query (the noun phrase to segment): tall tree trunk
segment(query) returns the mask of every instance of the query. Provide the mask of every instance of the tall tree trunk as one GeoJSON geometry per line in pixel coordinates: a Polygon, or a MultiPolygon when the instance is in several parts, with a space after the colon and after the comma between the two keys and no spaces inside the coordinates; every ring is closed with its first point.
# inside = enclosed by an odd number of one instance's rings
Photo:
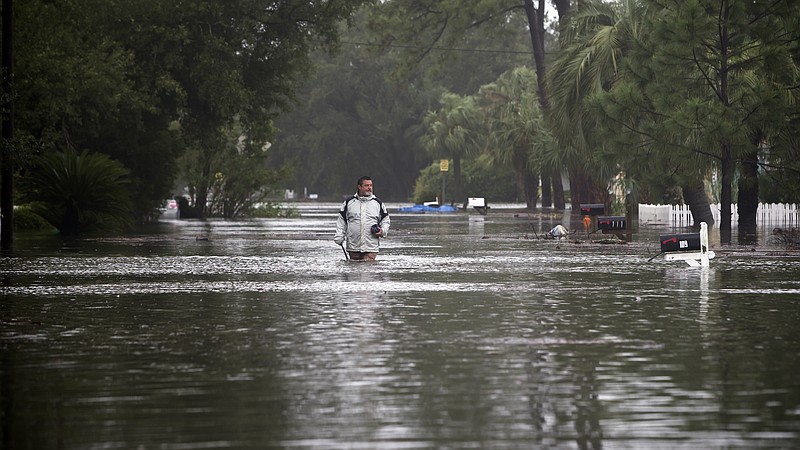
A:
{"type": "Polygon", "coordinates": [[[203,168],[201,171],[200,183],[196,187],[196,196],[195,205],[199,220],[206,220],[208,213],[208,200],[209,182],[211,170],[210,164],[206,158],[206,162],[203,162],[203,168]]]}
{"type": "Polygon", "coordinates": [[[732,186],[734,162],[732,156],[731,145],[728,143],[722,143],[721,175],[720,218],[720,226],[723,236],[727,235],[727,244],[730,238],[729,234],[732,228],[732,212],[731,208],[732,202],[732,186]]]}
{"type": "Polygon", "coordinates": [[[74,236],[79,234],[81,230],[78,209],[74,204],[70,202],[66,206],[59,230],[62,235],[67,236],[74,236]]]}
{"type": "Polygon", "coordinates": [[[543,169],[541,176],[541,185],[542,195],[541,204],[543,208],[547,208],[552,206],[552,199],[551,180],[550,175],[546,169],[543,169]]]}
{"type": "Polygon", "coordinates": [[[758,182],[758,151],[756,147],[753,150],[744,156],[741,162],[740,169],[741,177],[738,184],[738,227],[740,237],[747,234],[754,235],[756,231],[756,223],[758,204],[759,187],[758,182]]]}
{"type": "Polygon", "coordinates": [[[590,192],[590,188],[588,178],[584,171],[575,165],[571,165],[569,169],[570,191],[571,207],[576,214],[580,211],[580,204],[584,202],[588,203],[591,199],[590,192]]]}
{"type": "MultiPolygon", "coordinates": [[[[730,244],[732,225],[732,186],[734,166],[731,144],[723,139],[721,150],[721,165],[720,228],[721,242],[730,244]]],[[[726,21],[719,27],[720,39],[720,67],[718,71],[719,99],[727,109],[731,106],[728,87],[729,83],[729,62],[733,55],[729,52],[730,36],[726,21]]]]}
{"type": "Polygon", "coordinates": [[[462,191],[462,185],[461,156],[453,156],[453,163],[454,187],[453,192],[450,203],[455,204],[463,202],[462,191]]]}
{"type": "Polygon", "coordinates": [[[569,12],[571,7],[571,0],[552,0],[553,5],[555,6],[558,13],[559,19],[564,19],[569,12]]]}
{"type": "Polygon", "coordinates": [[[564,188],[562,179],[562,175],[561,171],[557,169],[553,169],[552,172],[551,177],[553,189],[554,208],[560,210],[564,210],[565,208],[564,188]]]}
{"type": "Polygon", "coordinates": [[[537,206],[538,194],[539,176],[528,171],[525,175],[525,179],[524,181],[525,185],[526,197],[526,205],[528,209],[535,209],[537,206]]]}
{"type": "Polygon", "coordinates": [[[517,196],[520,201],[525,201],[527,207],[529,196],[526,187],[526,176],[523,170],[519,169],[514,170],[515,179],[515,183],[517,190],[517,196]]]}
{"type": "Polygon", "coordinates": [[[12,251],[13,243],[13,176],[14,159],[12,155],[12,142],[14,134],[13,121],[14,114],[12,90],[13,76],[13,0],[2,0],[2,72],[2,94],[3,99],[2,110],[2,137],[5,141],[0,158],[0,249],[4,251],[12,251]]]}
{"type": "MultiPolygon", "coordinates": [[[[549,99],[546,88],[546,69],[544,43],[545,31],[544,27],[545,7],[545,0],[538,0],[538,5],[534,5],[534,0],[523,0],[529,27],[533,52],[534,67],[537,75],[537,94],[542,111],[546,114],[549,109],[549,99]]],[[[553,201],[556,209],[565,209],[565,203],[564,194],[560,171],[556,169],[550,176],[553,183],[553,201]]],[[[571,0],[553,0],[560,19],[565,19],[570,9],[571,0]]],[[[575,205],[574,196],[571,204],[575,205]]]]}
{"type": "Polygon", "coordinates": [[[525,0],[524,4],[527,17],[533,50],[533,56],[535,68],[537,76],[537,93],[540,105],[543,110],[549,109],[549,100],[546,89],[546,71],[544,47],[544,28],[545,0],[539,0],[538,8],[534,6],[533,0],[525,0]]]}
{"type": "Polygon", "coordinates": [[[714,224],[714,220],[713,216],[703,182],[688,183],[682,187],[684,200],[689,208],[694,220],[694,227],[699,228],[701,222],[705,222],[710,226],[714,224]]]}

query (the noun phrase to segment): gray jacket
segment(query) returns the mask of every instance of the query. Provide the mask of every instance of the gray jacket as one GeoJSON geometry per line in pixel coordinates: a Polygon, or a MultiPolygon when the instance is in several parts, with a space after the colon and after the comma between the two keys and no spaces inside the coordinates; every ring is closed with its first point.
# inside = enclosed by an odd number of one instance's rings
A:
{"type": "Polygon", "coordinates": [[[375,196],[361,197],[355,195],[344,201],[338,213],[334,242],[340,245],[346,240],[346,250],[356,252],[379,252],[379,238],[371,233],[371,227],[376,224],[383,230],[383,237],[387,237],[390,226],[390,219],[385,205],[375,196]]]}

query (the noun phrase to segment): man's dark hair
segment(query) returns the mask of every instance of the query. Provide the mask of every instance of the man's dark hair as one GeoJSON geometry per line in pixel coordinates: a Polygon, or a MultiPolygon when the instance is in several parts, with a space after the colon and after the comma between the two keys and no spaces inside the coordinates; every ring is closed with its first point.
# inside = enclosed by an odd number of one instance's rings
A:
{"type": "Polygon", "coordinates": [[[362,185],[363,181],[368,181],[366,180],[372,181],[371,177],[367,176],[363,176],[358,179],[357,185],[362,185]]]}

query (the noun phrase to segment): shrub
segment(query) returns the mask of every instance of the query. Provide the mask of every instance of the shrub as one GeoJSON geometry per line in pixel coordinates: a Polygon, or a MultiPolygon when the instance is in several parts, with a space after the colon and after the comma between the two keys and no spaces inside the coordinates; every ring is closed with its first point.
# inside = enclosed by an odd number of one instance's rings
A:
{"type": "Polygon", "coordinates": [[[292,207],[285,208],[281,207],[280,204],[269,202],[258,205],[250,211],[250,217],[261,218],[274,218],[278,217],[287,218],[295,218],[300,216],[300,215],[296,208],[290,208],[292,207]]]}
{"type": "Polygon", "coordinates": [[[21,205],[14,208],[13,225],[14,231],[57,231],[54,227],[39,215],[32,211],[29,205],[21,205]]]}
{"type": "Polygon", "coordinates": [[[84,151],[79,155],[68,149],[62,153],[55,151],[34,157],[28,169],[28,174],[21,182],[21,194],[24,200],[30,202],[31,210],[39,215],[65,235],[73,235],[88,231],[103,229],[116,229],[130,225],[132,221],[131,202],[127,188],[129,171],[120,163],[103,154],[84,151]]]}
{"type": "MultiPolygon", "coordinates": [[[[513,174],[506,169],[490,164],[486,158],[480,157],[476,159],[465,161],[462,166],[463,198],[453,199],[451,190],[454,182],[452,171],[446,172],[445,187],[445,200],[448,204],[453,203],[458,204],[465,203],[468,197],[484,197],[487,201],[502,202],[511,202],[516,201],[516,189],[513,180],[513,174]]],[[[436,162],[421,170],[415,184],[412,201],[416,204],[434,200],[441,190],[441,175],[439,162],[436,162]]]]}

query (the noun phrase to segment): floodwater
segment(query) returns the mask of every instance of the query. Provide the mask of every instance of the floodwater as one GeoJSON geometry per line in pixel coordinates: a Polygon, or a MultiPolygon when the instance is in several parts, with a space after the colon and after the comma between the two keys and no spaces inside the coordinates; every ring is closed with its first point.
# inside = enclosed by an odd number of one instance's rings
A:
{"type": "Polygon", "coordinates": [[[331,241],[337,204],[302,206],[300,218],[241,221],[167,221],[133,236],[71,239],[17,236],[14,255],[0,258],[2,296],[0,302],[0,446],[4,449],[400,449],[799,448],[800,437],[800,253],[765,244],[752,248],[719,245],[716,229],[711,230],[712,249],[717,255],[706,269],[658,258],[658,235],[671,230],[642,227],[629,244],[540,240],[542,231],[571,219],[560,214],[494,209],[483,217],[476,213],[404,214],[392,211],[392,230],[376,263],[346,262],[342,249],[331,241]]]}

